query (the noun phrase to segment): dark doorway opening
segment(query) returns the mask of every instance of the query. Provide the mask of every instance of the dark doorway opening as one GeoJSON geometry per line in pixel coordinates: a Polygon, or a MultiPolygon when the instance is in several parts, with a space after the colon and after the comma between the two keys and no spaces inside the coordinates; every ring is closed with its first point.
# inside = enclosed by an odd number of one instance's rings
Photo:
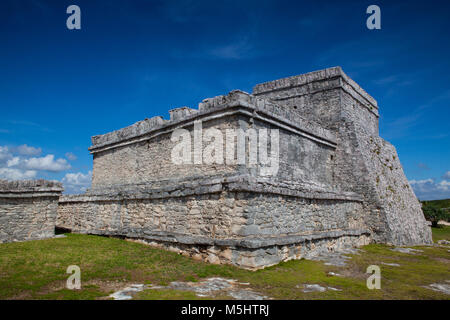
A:
{"type": "Polygon", "coordinates": [[[55,227],[55,235],[63,234],[67,233],[71,233],[71,229],[64,228],[62,227],[55,227]]]}

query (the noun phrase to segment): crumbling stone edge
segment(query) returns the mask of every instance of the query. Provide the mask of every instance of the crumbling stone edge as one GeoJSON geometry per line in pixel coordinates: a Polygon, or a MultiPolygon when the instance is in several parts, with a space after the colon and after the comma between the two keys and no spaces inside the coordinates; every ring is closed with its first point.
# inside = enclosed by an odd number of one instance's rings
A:
{"type": "Polygon", "coordinates": [[[137,230],[114,232],[103,230],[91,231],[86,234],[124,238],[129,241],[141,243],[166,250],[198,260],[214,264],[227,264],[254,271],[278,264],[290,260],[309,259],[327,253],[341,251],[370,243],[370,232],[366,230],[343,230],[329,231],[307,235],[294,235],[272,238],[220,239],[214,239],[160,231],[144,231],[142,236],[137,230]]]}

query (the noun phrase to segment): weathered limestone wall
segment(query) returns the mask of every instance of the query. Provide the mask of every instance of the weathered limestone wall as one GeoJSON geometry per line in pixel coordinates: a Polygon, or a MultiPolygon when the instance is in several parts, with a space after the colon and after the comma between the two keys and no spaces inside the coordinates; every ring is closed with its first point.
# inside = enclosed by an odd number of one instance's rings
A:
{"type": "Polygon", "coordinates": [[[360,193],[364,195],[371,208],[372,213],[367,223],[372,229],[372,233],[376,241],[398,245],[432,244],[431,231],[422,213],[421,206],[405,176],[395,147],[380,137],[357,136],[358,140],[358,151],[364,162],[365,167],[359,172],[361,176],[355,177],[363,183],[365,187],[360,193]]]}
{"type": "Polygon", "coordinates": [[[177,189],[173,186],[172,191],[151,189],[153,191],[123,191],[120,196],[102,195],[93,195],[63,196],[60,201],[57,225],[81,233],[122,236],[142,240],[165,247],[172,247],[189,255],[216,263],[230,263],[247,268],[257,268],[277,263],[284,260],[319,254],[324,251],[337,249],[341,246],[350,247],[358,242],[369,242],[369,234],[364,225],[361,199],[352,193],[338,194],[328,193],[319,191],[301,192],[287,188],[271,187],[265,182],[257,182],[248,177],[241,177],[233,182],[221,180],[209,185],[206,180],[193,182],[191,186],[177,189]],[[315,250],[308,253],[306,248],[311,247],[315,250]]]}
{"type": "Polygon", "coordinates": [[[371,213],[367,220],[367,225],[371,228],[374,239],[379,242],[400,245],[432,244],[431,230],[426,221],[422,212],[420,204],[411,188],[402,168],[399,158],[394,146],[378,136],[378,126],[370,126],[375,116],[372,111],[376,108],[362,104],[355,96],[343,91],[341,96],[343,109],[343,116],[340,134],[353,145],[353,151],[342,158],[348,162],[357,157],[357,164],[354,160],[352,168],[347,167],[345,174],[341,174],[342,184],[348,186],[347,181],[352,180],[356,183],[354,187],[345,189],[347,191],[352,191],[364,196],[371,213]],[[356,108],[363,111],[355,112],[356,108]]]}
{"type": "Polygon", "coordinates": [[[58,200],[63,190],[61,183],[43,180],[25,181],[10,181],[0,180],[0,242],[21,241],[48,238],[54,236],[58,205],[58,200]]]}
{"type": "MultiPolygon", "coordinates": [[[[224,175],[230,174],[236,170],[235,166],[213,164],[215,165],[209,165],[205,164],[188,166],[174,164],[171,159],[171,153],[177,142],[171,142],[172,129],[167,132],[163,132],[159,135],[153,137],[148,140],[104,151],[94,153],[92,189],[118,185],[146,183],[161,180],[179,179],[200,176],[215,175],[219,174],[224,175]]],[[[237,127],[238,117],[236,116],[229,122],[224,122],[220,120],[212,120],[202,124],[205,130],[214,126],[225,133],[226,129],[237,127]]],[[[193,124],[184,127],[191,132],[191,139],[194,140],[193,124]]]]}
{"type": "MultiPolygon", "coordinates": [[[[248,182],[236,184],[223,181],[212,185],[206,185],[186,191],[177,188],[167,194],[157,190],[140,194],[130,191],[116,197],[108,195],[87,195],[63,196],[60,200],[58,226],[84,232],[94,230],[125,231],[131,229],[143,229],[178,233],[217,238],[240,238],[248,236],[275,236],[322,231],[364,228],[361,200],[353,194],[322,194],[318,191],[315,196],[300,193],[291,195],[269,193],[271,189],[267,187],[253,188],[248,182]]],[[[281,193],[287,193],[289,190],[277,190],[281,193]]]]}
{"type": "MultiPolygon", "coordinates": [[[[279,130],[279,155],[278,172],[273,178],[279,181],[291,181],[312,183],[330,189],[333,184],[331,161],[335,147],[321,144],[275,125],[256,120],[245,114],[224,119],[207,120],[201,123],[204,131],[213,128],[220,130],[224,138],[222,164],[176,164],[172,162],[171,152],[178,142],[171,141],[171,131],[153,139],[109,150],[94,153],[93,190],[119,185],[136,184],[143,184],[161,180],[170,181],[176,179],[190,179],[198,177],[215,176],[229,176],[237,173],[244,174],[259,175],[260,164],[248,166],[248,158],[246,165],[229,165],[226,160],[226,129],[241,129],[245,131],[252,130],[258,132],[262,129],[271,130],[275,129],[279,130]]],[[[191,140],[194,141],[194,132],[193,125],[184,127],[191,132],[191,140]]],[[[205,139],[204,148],[209,144],[205,139]]],[[[258,147],[256,143],[251,147],[258,147]]],[[[192,145],[192,155],[194,150],[192,145]]]]}

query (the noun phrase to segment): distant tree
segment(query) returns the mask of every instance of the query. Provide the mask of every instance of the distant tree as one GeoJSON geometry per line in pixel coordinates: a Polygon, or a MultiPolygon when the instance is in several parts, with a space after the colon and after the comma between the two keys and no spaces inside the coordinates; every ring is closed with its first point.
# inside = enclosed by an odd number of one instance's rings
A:
{"type": "Polygon", "coordinates": [[[431,203],[424,202],[422,206],[422,210],[426,219],[432,223],[432,227],[438,227],[438,222],[441,220],[445,220],[446,222],[449,218],[449,213],[448,213],[443,209],[438,207],[431,203]]]}

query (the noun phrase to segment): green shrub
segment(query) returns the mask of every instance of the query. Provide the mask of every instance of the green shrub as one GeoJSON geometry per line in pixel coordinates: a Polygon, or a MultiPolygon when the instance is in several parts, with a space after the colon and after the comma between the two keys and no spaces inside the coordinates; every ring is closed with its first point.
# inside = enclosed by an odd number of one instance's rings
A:
{"type": "Polygon", "coordinates": [[[422,206],[422,210],[426,219],[427,220],[431,222],[433,227],[437,227],[440,220],[443,220],[448,221],[449,217],[449,213],[444,210],[444,209],[440,208],[433,204],[424,202],[422,206]]]}

